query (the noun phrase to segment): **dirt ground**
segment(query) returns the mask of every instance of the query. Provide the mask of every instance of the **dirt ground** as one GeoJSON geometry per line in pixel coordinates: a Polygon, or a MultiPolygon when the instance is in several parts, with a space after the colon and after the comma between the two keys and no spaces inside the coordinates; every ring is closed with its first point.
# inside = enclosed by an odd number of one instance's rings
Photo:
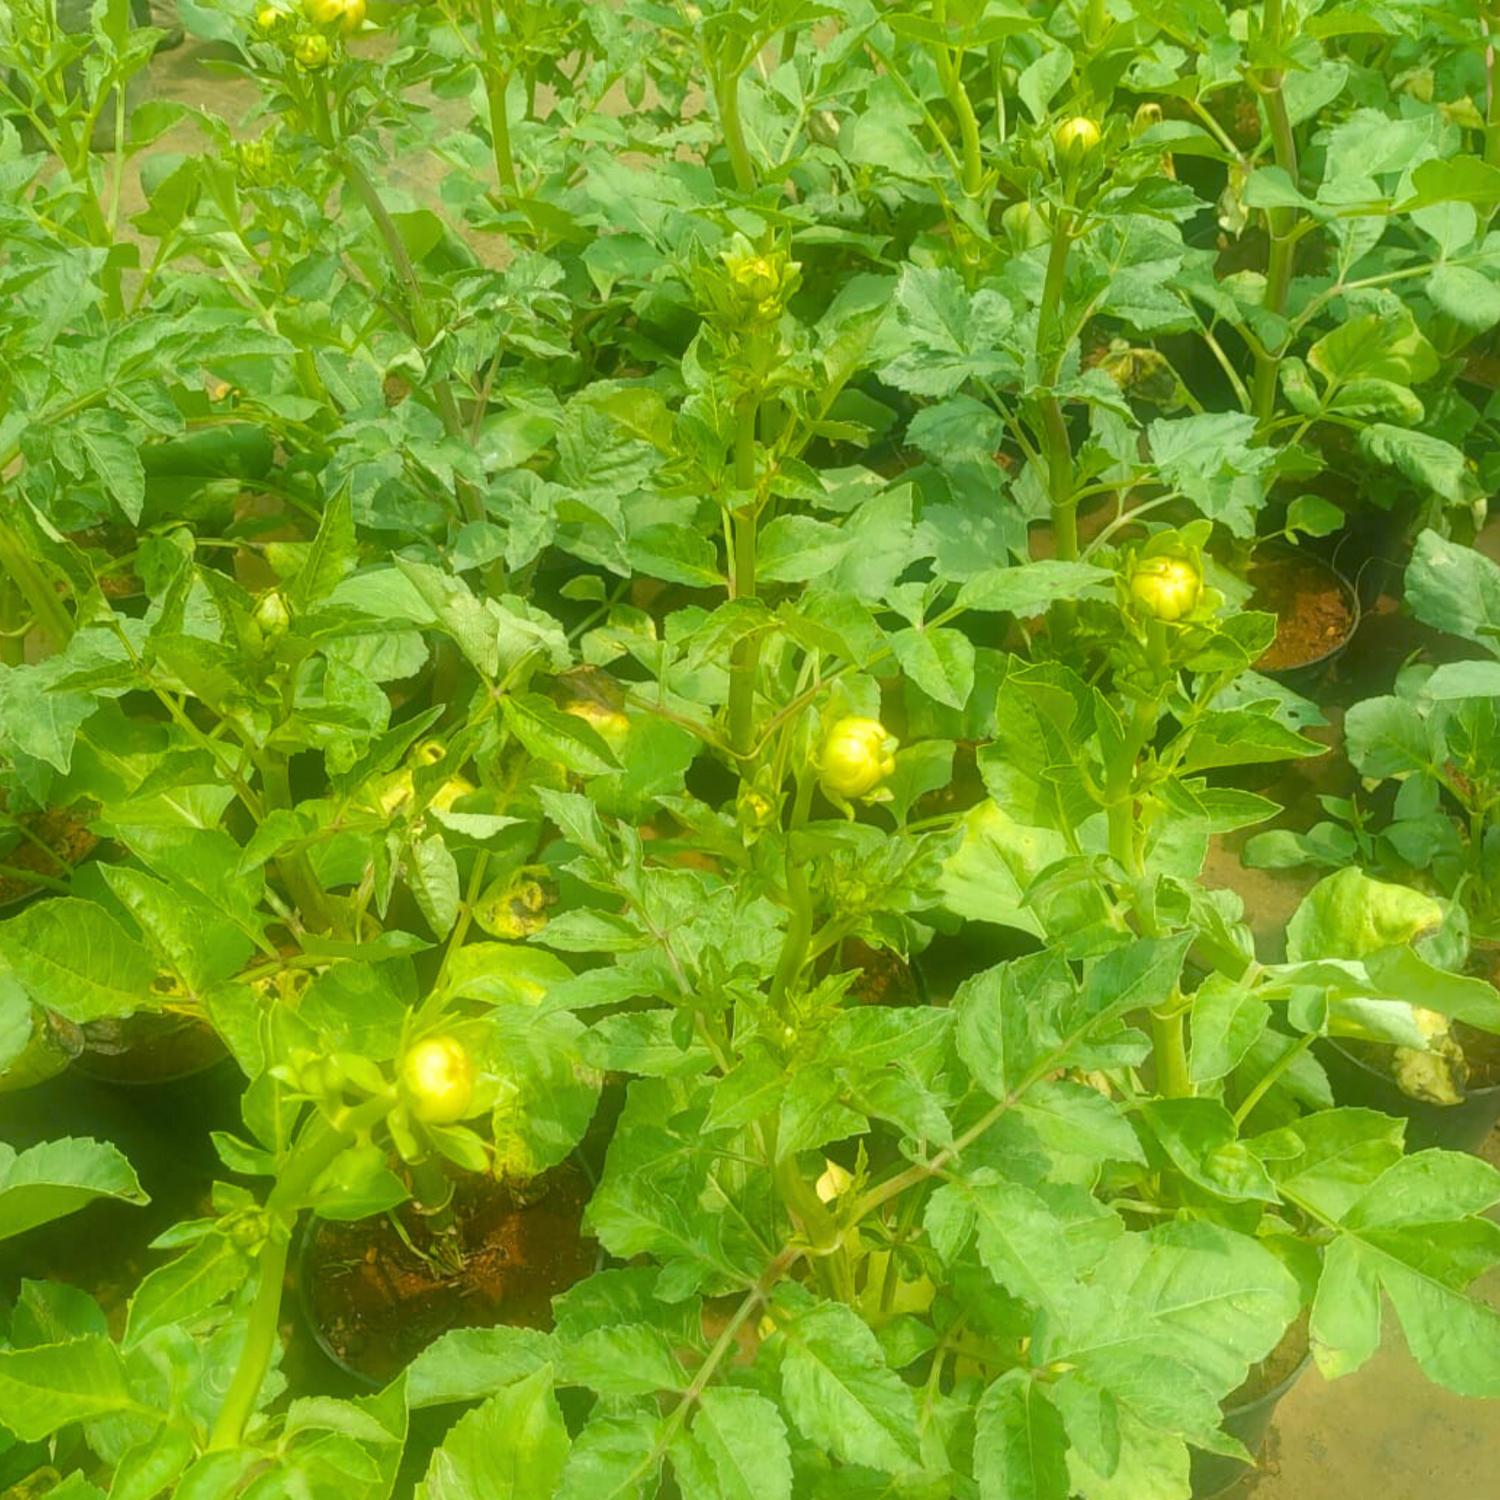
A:
{"type": "MultiPolygon", "coordinates": [[[[1344,1500],[1480,1500],[1500,1493],[1500,1403],[1455,1398],[1427,1383],[1407,1353],[1393,1318],[1388,1318],[1383,1349],[1359,1374],[1331,1385],[1310,1371],[1282,1403],[1260,1470],[1227,1494],[1229,1500],[1344,1500]]],[[[208,109],[238,126],[256,103],[256,90],[250,83],[207,70],[204,63],[223,52],[190,40],[183,48],[157,57],[150,70],[152,93],[208,109]]],[[[1271,958],[1289,915],[1313,876],[1252,873],[1253,887],[1235,876],[1271,958]]],[[[1298,769],[1305,781],[1294,815],[1317,812],[1315,793],[1336,790],[1336,761],[1330,757],[1298,769]]],[[[1370,671],[1380,615],[1368,624],[1367,651],[1358,637],[1349,653],[1363,677],[1370,671]]],[[[155,151],[193,151],[198,132],[184,125],[157,144],[155,151]]],[[[391,164],[396,182],[416,196],[425,196],[418,176],[397,160],[391,164]]],[[[1209,873],[1226,873],[1236,863],[1231,850],[1216,849],[1209,873]]],[[[1481,1293],[1500,1310],[1500,1273],[1482,1282],[1481,1293]]],[[[137,161],[128,172],[127,205],[138,208],[137,161]]],[[[1483,550],[1500,559],[1499,524],[1482,541],[1483,550]]],[[[1500,1167],[1500,1136],[1492,1137],[1486,1155],[1500,1167]]],[[[1337,712],[1325,738],[1336,740],[1337,712]]]]}

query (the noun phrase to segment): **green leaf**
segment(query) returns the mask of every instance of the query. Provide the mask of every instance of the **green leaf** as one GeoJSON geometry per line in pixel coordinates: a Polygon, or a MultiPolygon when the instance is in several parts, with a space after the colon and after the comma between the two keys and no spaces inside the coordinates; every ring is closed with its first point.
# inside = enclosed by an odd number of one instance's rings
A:
{"type": "Polygon", "coordinates": [[[0,1424],[24,1441],[39,1441],[71,1423],[122,1414],[149,1415],[131,1396],[120,1351],[106,1336],[98,1335],[20,1351],[0,1351],[0,1424]]]}
{"type": "Polygon", "coordinates": [[[1449,158],[1436,158],[1424,162],[1413,171],[1411,182],[1416,194],[1397,206],[1396,212],[1409,213],[1428,204],[1457,201],[1492,207],[1500,203],[1500,170],[1475,156],[1460,155],[1449,158]]]}
{"type": "Polygon", "coordinates": [[[862,1464],[892,1474],[918,1465],[917,1416],[913,1392],[885,1363],[874,1333],[853,1309],[833,1302],[799,1308],[782,1329],[787,1344],[780,1369],[783,1398],[789,1414],[807,1441],[851,1464],[862,1464]]]}
{"type": "Polygon", "coordinates": [[[805,582],[831,572],[848,552],[852,539],[838,526],[806,516],[790,515],[775,518],[758,535],[756,572],[759,579],[770,582],[805,582]]]}
{"type": "Polygon", "coordinates": [[[550,991],[574,979],[569,967],[554,955],[543,950],[508,942],[470,942],[456,950],[444,971],[441,993],[446,997],[474,999],[494,1005],[515,1004],[544,1007],[550,991]]]}
{"type": "Polygon", "coordinates": [[[595,1328],[566,1344],[558,1377],[566,1384],[585,1386],[605,1396],[632,1396],[684,1391],[690,1382],[664,1330],[643,1324],[618,1324],[610,1327],[595,1328]]]}
{"type": "Polygon", "coordinates": [[[1229,1075],[1247,1055],[1269,1023],[1270,1006],[1247,987],[1215,972],[1194,993],[1191,1017],[1191,1039],[1190,1077],[1196,1085],[1210,1084],[1229,1075]]]}
{"type": "Polygon", "coordinates": [[[1403,1155],[1404,1122],[1370,1110],[1340,1108],[1308,1115],[1294,1123],[1248,1143],[1259,1152],[1284,1194],[1308,1204],[1321,1216],[1337,1221],[1403,1155]]]}
{"type": "Polygon", "coordinates": [[[210,1233],[174,1259],[147,1275],[132,1296],[122,1347],[128,1352],[155,1330],[172,1325],[187,1326],[244,1284],[249,1266],[245,1256],[225,1235],[210,1233]]]}
{"type": "Polygon", "coordinates": [[[714,548],[701,534],[684,525],[672,524],[655,524],[632,532],[627,545],[627,551],[632,567],[643,574],[694,587],[723,587],[724,579],[714,548]]]}
{"type": "Polygon", "coordinates": [[[97,1197],[108,1197],[140,1205],[150,1202],[129,1163],[113,1145],[84,1138],[63,1138],[42,1143],[20,1153],[0,1141],[0,1241],[75,1211],[97,1197]]]}
{"type": "Polygon", "coordinates": [[[425,1477],[417,1487],[416,1500],[538,1500],[553,1494],[569,1454],[570,1440],[553,1392],[553,1373],[549,1364],[495,1393],[481,1406],[464,1416],[449,1432],[441,1448],[433,1456],[425,1477]]]}
{"type": "Polygon", "coordinates": [[[1438,372],[1438,353],[1418,329],[1412,312],[1403,306],[1392,312],[1366,313],[1342,322],[1313,345],[1308,354],[1308,363],[1330,383],[1341,384],[1355,380],[1381,380],[1405,387],[1430,379],[1438,372]]]}
{"type": "Polygon", "coordinates": [[[1350,707],[1345,720],[1346,748],[1350,761],[1363,776],[1379,779],[1433,770],[1445,757],[1440,726],[1425,719],[1416,705],[1406,698],[1387,696],[1366,699],[1350,707]]]}
{"type": "Polygon", "coordinates": [[[1240,1142],[1234,1122],[1224,1105],[1212,1098],[1150,1100],[1142,1106],[1142,1115],[1173,1165],[1192,1182],[1223,1201],[1252,1200],[1275,1203],[1278,1194],[1263,1164],[1247,1146],[1240,1142]]]}
{"type": "Polygon", "coordinates": [[[153,1500],[171,1487],[196,1455],[197,1449],[190,1436],[181,1429],[164,1426],[149,1437],[127,1450],[114,1469],[108,1500],[153,1500]]]}
{"type": "Polygon", "coordinates": [[[1327,1247],[1311,1313],[1309,1332],[1314,1358],[1325,1379],[1336,1379],[1354,1373],[1366,1363],[1379,1347],[1381,1324],[1380,1285],[1373,1268],[1352,1239],[1340,1237],[1327,1247]]]}
{"type": "Polygon", "coordinates": [[[1060,1416],[1041,1383],[1019,1368],[1006,1373],[987,1388],[976,1407],[974,1470],[981,1500],[1068,1500],[1070,1489],[1066,1459],[1069,1441],[1060,1416]]]}
{"type": "Polygon", "coordinates": [[[1311,740],[1263,713],[1249,709],[1205,713],[1195,722],[1181,766],[1185,772],[1314,756],[1326,753],[1326,747],[1311,740]]]}
{"type": "Polygon", "coordinates": [[[1071,77],[1074,66],[1073,56],[1067,48],[1049,43],[1036,59],[1023,70],[1017,82],[1017,93],[1036,124],[1046,123],[1050,102],[1058,91],[1071,77]]]}
{"type": "Polygon", "coordinates": [[[1500,286],[1475,268],[1455,264],[1441,264],[1435,267],[1426,284],[1428,296],[1439,311],[1446,314],[1465,327],[1481,330],[1490,328],[1500,321],[1500,286]]]}
{"type": "Polygon", "coordinates": [[[1114,574],[1108,570],[1086,563],[1044,559],[1017,566],[989,569],[969,579],[960,589],[956,603],[960,608],[1011,613],[1024,618],[1041,615],[1054,601],[1104,597],[1107,590],[1112,590],[1114,574]]]}
{"type": "Polygon", "coordinates": [[[610,747],[592,727],[579,716],[566,713],[538,694],[511,695],[504,697],[502,709],[506,725],[531,754],[541,760],[555,761],[579,776],[594,776],[619,771],[619,763],[610,747]]]}
{"type": "Polygon", "coordinates": [[[1034,1306],[1051,1309],[1062,1305],[1078,1291],[1079,1277],[1088,1271],[1122,1228],[1116,1216],[1089,1197],[1089,1208],[1081,1212],[1071,1203],[1071,1216],[1064,1217],[1036,1191],[1005,1179],[988,1169],[979,1169],[968,1178],[947,1183],[931,1195],[924,1224],[947,1260],[957,1255],[973,1231],[982,1263],[1002,1288],[1034,1306]]]}
{"type": "Polygon", "coordinates": [[[1415,615],[1426,624],[1484,646],[1500,657],[1500,566],[1470,547],[1452,541],[1429,529],[1419,535],[1405,576],[1404,597],[1415,615]]]}
{"type": "Polygon", "coordinates": [[[1462,450],[1434,434],[1377,423],[1360,431],[1358,441],[1359,451],[1374,462],[1395,468],[1414,484],[1431,492],[1450,504],[1461,505],[1469,503],[1482,495],[1477,479],[1469,470],[1462,450]]]}
{"type": "Polygon", "coordinates": [[[557,1357],[551,1334],[510,1324],[489,1328],[452,1330],[440,1336],[419,1354],[406,1369],[406,1398],[412,1410],[428,1406],[476,1400],[535,1373],[557,1357]]]}
{"type": "Polygon", "coordinates": [[[243,931],[192,891],[174,887],[128,865],[101,865],[106,883],[191,989],[200,993],[240,972],[256,946],[243,931]]]}
{"type": "Polygon", "coordinates": [[[66,897],[39,902],[0,926],[0,953],[34,1002],[81,1024],[101,1017],[120,1017],[161,1008],[151,990],[158,970],[145,948],[128,935],[108,913],[92,902],[66,897]]]}
{"type": "Polygon", "coordinates": [[[461,901],[460,878],[456,862],[441,834],[433,834],[411,842],[404,866],[406,879],[424,918],[438,938],[445,938],[451,931],[457,919],[461,901]]]}
{"type": "Polygon", "coordinates": [[[352,572],[357,560],[357,547],[352,516],[352,507],[348,489],[342,489],[328,503],[305,559],[287,588],[287,597],[295,611],[303,611],[329,597],[348,573],[352,572]]]}
{"type": "Polygon", "coordinates": [[[1358,1367],[1375,1347],[1379,1329],[1378,1285],[1393,1305],[1412,1353],[1428,1378],[1462,1395],[1489,1398],[1500,1396],[1500,1312],[1465,1296],[1462,1290],[1480,1273],[1500,1263],[1500,1226],[1478,1216],[1500,1199],[1500,1174],[1473,1156],[1429,1150],[1395,1162],[1338,1216],[1345,1233],[1327,1255],[1333,1278],[1326,1291],[1320,1284],[1313,1325],[1319,1364],[1338,1374],[1358,1367]]]}
{"type": "Polygon", "coordinates": [[[70,770],[78,728],[96,712],[100,701],[88,693],[56,689],[53,685],[68,669],[67,658],[59,656],[33,666],[21,667],[0,666],[0,745],[29,755],[65,774],[70,770]]]}
{"type": "Polygon", "coordinates": [[[985,289],[969,297],[957,272],[950,267],[918,267],[908,263],[902,268],[894,302],[895,328],[886,327],[887,343],[901,351],[881,369],[881,377],[899,389],[918,395],[941,397],[952,395],[971,378],[1000,379],[1017,363],[1002,344],[1013,320],[1010,306],[996,291],[985,289]]]}
{"type": "Polygon", "coordinates": [[[774,1404],[763,1396],[745,1389],[711,1385],[702,1393],[691,1433],[707,1460],[715,1482],[712,1490],[703,1500],[792,1500],[792,1468],[785,1424],[774,1404]]]}
{"type": "Polygon", "coordinates": [[[661,1487],[659,1478],[665,1419],[651,1411],[637,1409],[627,1416],[617,1416],[600,1404],[573,1443],[554,1500],[657,1500],[661,1487]]]}
{"type": "MultiPolygon", "coordinates": [[[[1165,481],[1187,494],[1203,514],[1226,525],[1236,536],[1247,537],[1253,533],[1255,518],[1265,499],[1264,480],[1272,460],[1272,450],[1256,446],[1256,421],[1248,414],[1223,412],[1153,420],[1147,428],[1151,451],[1165,481]]],[[[1267,174],[1255,173],[1252,183],[1267,174]]]]}
{"type": "Polygon", "coordinates": [[[975,648],[967,636],[957,630],[938,628],[927,629],[909,628],[891,636],[891,646],[900,664],[919,688],[936,701],[960,711],[966,705],[974,683],[975,648]]]}

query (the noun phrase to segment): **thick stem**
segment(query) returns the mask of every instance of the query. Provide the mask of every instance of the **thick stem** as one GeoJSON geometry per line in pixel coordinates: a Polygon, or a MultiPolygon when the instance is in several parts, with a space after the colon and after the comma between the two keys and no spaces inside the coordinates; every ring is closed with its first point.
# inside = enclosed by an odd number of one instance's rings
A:
{"type": "Polygon", "coordinates": [[[512,193],[516,190],[518,180],[511,146],[507,100],[511,71],[502,61],[494,12],[494,0],[477,0],[483,56],[481,72],[486,92],[493,153],[498,180],[502,188],[512,193]]]}
{"type": "MultiPolygon", "coordinates": [[[[1283,317],[1286,312],[1294,271],[1299,214],[1295,208],[1267,209],[1266,224],[1270,243],[1264,306],[1267,312],[1283,317]]],[[[1276,162],[1287,175],[1294,189],[1299,186],[1298,153],[1283,90],[1283,76],[1278,70],[1262,73],[1259,85],[1263,93],[1276,162]]],[[[1271,419],[1274,409],[1282,348],[1256,351],[1251,407],[1261,427],[1271,419]]],[[[1271,48],[1279,49],[1282,42],[1282,0],[1266,0],[1264,35],[1271,48]]]]}
{"type": "Polygon", "coordinates": [[[729,155],[736,186],[741,193],[748,195],[754,193],[758,185],[757,176],[744,133],[740,114],[739,93],[741,74],[737,71],[732,73],[716,73],[711,75],[711,82],[720,120],[720,126],[729,155]]]}
{"type": "Polygon", "coordinates": [[[959,126],[962,162],[961,184],[964,192],[971,199],[978,198],[983,186],[983,159],[981,149],[979,123],[961,76],[961,53],[943,46],[935,49],[934,56],[945,97],[959,126]]]}
{"type": "Polygon", "coordinates": [[[1192,1097],[1193,1091],[1188,1066],[1185,1036],[1185,1013],[1179,1009],[1167,1015],[1151,1013],[1151,1032],[1158,1091],[1163,1097],[1171,1099],[1192,1097]]]}

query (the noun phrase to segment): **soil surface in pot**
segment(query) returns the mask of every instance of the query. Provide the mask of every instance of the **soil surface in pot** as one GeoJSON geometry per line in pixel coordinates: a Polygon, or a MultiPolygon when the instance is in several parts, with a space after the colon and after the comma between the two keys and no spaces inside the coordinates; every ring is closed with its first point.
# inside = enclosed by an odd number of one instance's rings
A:
{"type": "Polygon", "coordinates": [[[1276,556],[1253,561],[1245,575],[1253,590],[1246,608],[1274,613],[1279,623],[1275,640],[1254,665],[1258,671],[1284,670],[1313,663],[1343,644],[1356,624],[1352,603],[1341,581],[1322,564],[1303,557],[1276,556]]]}
{"type": "Polygon", "coordinates": [[[455,1182],[451,1239],[446,1242],[409,1202],[396,1210],[405,1239],[389,1214],[351,1223],[321,1222],[311,1244],[303,1270],[306,1302],[314,1326],[335,1356],[361,1375],[384,1384],[437,1337],[452,1328],[515,1325],[547,1329],[552,1323],[551,1298],[594,1271],[596,1246],[581,1233],[581,1219],[591,1191],[581,1170],[566,1164],[528,1182],[510,1185],[470,1174],[455,1182]]]}
{"type": "MultiPolygon", "coordinates": [[[[75,809],[51,809],[23,822],[33,837],[59,858],[47,853],[30,839],[23,839],[0,857],[0,863],[17,870],[30,871],[53,878],[65,878],[69,869],[88,856],[99,844],[98,836],[88,830],[85,819],[75,809]]],[[[0,907],[36,892],[39,887],[19,876],[0,876],[0,907]]]]}

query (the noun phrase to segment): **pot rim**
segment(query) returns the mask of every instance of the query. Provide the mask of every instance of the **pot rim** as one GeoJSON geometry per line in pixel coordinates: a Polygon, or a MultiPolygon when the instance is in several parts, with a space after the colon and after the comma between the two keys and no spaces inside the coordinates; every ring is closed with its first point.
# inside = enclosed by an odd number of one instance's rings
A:
{"type": "Polygon", "coordinates": [[[1438,1110],[1462,1109],[1464,1105],[1476,1100],[1489,1100],[1500,1096],[1500,1082],[1465,1090],[1464,1097],[1455,1104],[1445,1104],[1430,1100],[1419,1099],[1404,1093],[1394,1079],[1348,1050],[1339,1039],[1331,1036],[1325,1036],[1319,1039],[1334,1049],[1355,1068],[1387,1085],[1404,1099],[1408,1099],[1412,1104],[1438,1110]]]}

